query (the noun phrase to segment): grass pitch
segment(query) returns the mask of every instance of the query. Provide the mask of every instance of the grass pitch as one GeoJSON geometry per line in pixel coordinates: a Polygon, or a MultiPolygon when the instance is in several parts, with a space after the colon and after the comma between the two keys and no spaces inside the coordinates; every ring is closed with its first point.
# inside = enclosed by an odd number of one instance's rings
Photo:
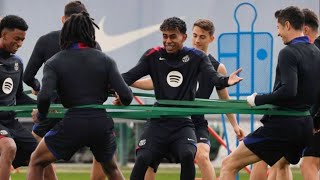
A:
{"type": "MultiPolygon", "coordinates": [[[[83,165],[85,166],[69,164],[65,166],[57,165],[57,175],[59,180],[89,180],[90,174],[90,170],[91,166],[89,165],[83,165]]],[[[180,168],[159,168],[156,179],[159,180],[176,180],[180,179],[180,168]]],[[[20,168],[18,172],[17,171],[13,171],[11,176],[11,180],[25,180],[26,178],[26,168],[20,168]]],[[[296,180],[302,180],[302,177],[299,169],[293,168],[292,169],[293,175],[293,179],[296,180]]],[[[131,168],[125,167],[121,168],[121,169],[126,179],[129,179],[131,171],[131,168]]],[[[242,180],[248,180],[249,176],[245,171],[241,171],[240,174],[239,179],[242,180]]],[[[196,177],[201,177],[199,169],[197,169],[197,173],[196,177]]],[[[216,169],[217,176],[219,173],[219,169],[216,169]]]]}

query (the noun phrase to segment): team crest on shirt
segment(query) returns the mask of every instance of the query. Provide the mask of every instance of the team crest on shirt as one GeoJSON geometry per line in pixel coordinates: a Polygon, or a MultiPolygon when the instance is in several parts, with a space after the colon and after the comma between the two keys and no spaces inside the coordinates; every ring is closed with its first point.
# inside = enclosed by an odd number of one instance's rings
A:
{"type": "Polygon", "coordinates": [[[16,62],[14,65],[14,70],[18,71],[19,69],[19,64],[16,62]]]}
{"type": "Polygon", "coordinates": [[[182,58],[182,62],[186,63],[186,61],[187,63],[190,59],[189,55],[187,55],[182,58]]]}
{"type": "Polygon", "coordinates": [[[9,77],[5,79],[2,86],[2,91],[6,94],[10,94],[12,92],[13,88],[13,80],[9,77]]]}
{"type": "Polygon", "coordinates": [[[8,135],[8,132],[5,130],[0,130],[0,135],[4,135],[2,136],[8,135]]]}
{"type": "Polygon", "coordinates": [[[168,73],[167,78],[167,83],[172,87],[178,87],[182,84],[183,80],[183,78],[182,74],[178,71],[170,71],[172,72],[168,73]]]}
{"type": "Polygon", "coordinates": [[[146,143],[146,139],[141,139],[143,140],[140,140],[138,145],[140,146],[144,146],[146,143]]]}

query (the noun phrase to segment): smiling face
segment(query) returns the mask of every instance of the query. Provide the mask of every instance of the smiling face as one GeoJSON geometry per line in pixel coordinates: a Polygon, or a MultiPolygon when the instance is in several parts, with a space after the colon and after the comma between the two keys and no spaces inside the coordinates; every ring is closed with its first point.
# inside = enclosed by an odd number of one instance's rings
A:
{"type": "Polygon", "coordinates": [[[163,44],[168,54],[169,53],[175,53],[182,49],[183,48],[183,44],[185,41],[187,37],[187,35],[182,33],[177,29],[175,30],[170,30],[162,31],[163,37],[163,44]]]}
{"type": "Polygon", "coordinates": [[[283,43],[286,44],[291,41],[290,40],[290,38],[289,40],[287,36],[288,34],[289,22],[285,22],[285,23],[283,26],[281,23],[277,23],[277,26],[278,36],[282,38],[283,43]]]}
{"type": "Polygon", "coordinates": [[[22,30],[16,28],[12,30],[8,29],[4,29],[2,32],[1,39],[1,44],[4,49],[9,52],[14,54],[14,53],[18,52],[17,51],[22,45],[26,35],[26,32],[22,30]]]}

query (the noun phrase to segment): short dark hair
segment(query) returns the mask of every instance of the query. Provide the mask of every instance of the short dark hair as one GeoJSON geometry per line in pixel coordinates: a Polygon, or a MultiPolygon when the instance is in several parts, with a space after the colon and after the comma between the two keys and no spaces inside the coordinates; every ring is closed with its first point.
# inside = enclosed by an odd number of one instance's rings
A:
{"type": "Polygon", "coordinates": [[[186,29],[187,31],[186,24],[182,19],[181,19],[177,17],[170,17],[172,18],[168,18],[164,20],[160,27],[161,32],[162,31],[166,31],[179,30],[181,33],[186,34],[186,29]]]}
{"type": "Polygon", "coordinates": [[[290,22],[291,26],[296,30],[302,30],[304,25],[304,15],[303,13],[298,7],[294,6],[290,6],[284,9],[279,10],[275,12],[275,16],[278,20],[278,24],[279,23],[282,25],[284,25],[286,21],[290,22]]]}
{"type": "Polygon", "coordinates": [[[0,24],[0,38],[2,33],[3,29],[8,29],[12,30],[17,29],[24,31],[26,31],[28,30],[28,26],[25,20],[22,18],[18,16],[14,15],[8,15],[4,17],[3,17],[0,24]]]}
{"type": "Polygon", "coordinates": [[[318,31],[319,24],[319,20],[317,15],[316,14],[316,13],[309,9],[306,8],[302,10],[303,13],[305,17],[305,25],[310,27],[313,31],[318,31]]]}
{"type": "Polygon", "coordinates": [[[207,19],[199,19],[194,23],[193,27],[195,27],[196,26],[202,28],[200,29],[204,29],[204,30],[209,32],[210,36],[212,36],[214,34],[215,30],[215,28],[213,22],[207,19]]]}
{"type": "Polygon", "coordinates": [[[60,40],[60,45],[61,49],[65,49],[69,48],[72,44],[72,43],[76,43],[80,42],[83,43],[92,48],[96,48],[95,33],[94,24],[88,13],[84,12],[80,13],[71,15],[65,22],[61,31],[60,40]]]}
{"type": "Polygon", "coordinates": [[[65,5],[64,11],[64,15],[65,17],[69,17],[73,14],[77,14],[83,12],[87,12],[87,10],[84,4],[79,1],[73,1],[69,2],[69,3],[65,5]]]}

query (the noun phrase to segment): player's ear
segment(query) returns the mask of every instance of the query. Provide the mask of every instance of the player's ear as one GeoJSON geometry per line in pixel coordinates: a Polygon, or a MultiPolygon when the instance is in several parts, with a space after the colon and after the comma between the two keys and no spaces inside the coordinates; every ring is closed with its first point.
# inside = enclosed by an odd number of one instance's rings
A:
{"type": "Polygon", "coordinates": [[[213,35],[211,36],[210,37],[210,42],[213,42],[215,40],[215,36],[213,35]]]}
{"type": "Polygon", "coordinates": [[[308,35],[309,29],[309,27],[307,26],[303,26],[303,33],[304,35],[308,35]]]}
{"type": "Polygon", "coordinates": [[[62,24],[64,24],[65,20],[65,16],[62,16],[61,19],[62,24]]]}
{"type": "Polygon", "coordinates": [[[291,23],[288,21],[286,21],[284,25],[287,30],[290,30],[291,28],[291,23]]]}
{"type": "Polygon", "coordinates": [[[183,34],[183,43],[187,38],[187,34],[183,34]]]}

